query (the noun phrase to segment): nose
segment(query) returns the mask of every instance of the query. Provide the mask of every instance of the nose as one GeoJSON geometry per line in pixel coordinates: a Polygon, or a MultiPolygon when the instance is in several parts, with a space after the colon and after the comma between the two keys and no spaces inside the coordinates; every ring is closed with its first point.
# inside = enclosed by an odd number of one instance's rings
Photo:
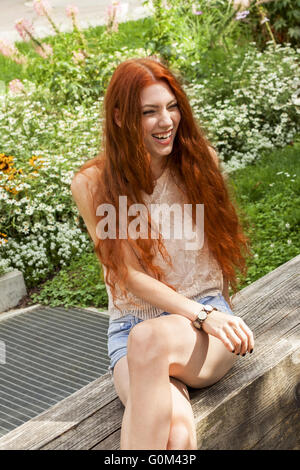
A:
{"type": "Polygon", "coordinates": [[[162,109],[159,119],[159,123],[161,127],[170,127],[173,123],[170,112],[166,109],[164,109],[163,111],[162,109]]]}

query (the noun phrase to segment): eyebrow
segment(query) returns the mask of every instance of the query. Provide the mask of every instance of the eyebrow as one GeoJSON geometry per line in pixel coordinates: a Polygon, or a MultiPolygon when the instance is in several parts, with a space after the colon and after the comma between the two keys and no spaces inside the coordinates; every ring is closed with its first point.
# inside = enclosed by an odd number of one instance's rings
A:
{"type": "MultiPolygon", "coordinates": [[[[150,104],[146,104],[142,106],[142,108],[147,107],[159,108],[159,105],[150,104]]],[[[171,100],[167,105],[168,107],[171,103],[176,102],[178,101],[175,99],[171,100]]]]}

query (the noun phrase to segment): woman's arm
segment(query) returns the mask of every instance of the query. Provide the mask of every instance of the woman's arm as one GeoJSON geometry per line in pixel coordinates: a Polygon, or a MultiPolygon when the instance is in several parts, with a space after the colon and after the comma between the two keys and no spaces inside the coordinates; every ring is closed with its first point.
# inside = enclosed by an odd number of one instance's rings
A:
{"type": "MultiPolygon", "coordinates": [[[[127,288],[134,294],[159,308],[172,314],[180,314],[192,321],[195,320],[199,311],[199,303],[183,296],[159,281],[142,272],[129,251],[126,248],[125,261],[128,267],[128,273],[127,288]]],[[[202,325],[202,328],[206,333],[216,337],[223,342],[228,351],[239,353],[240,350],[251,351],[254,347],[254,338],[252,332],[240,317],[216,310],[210,313],[202,325]]]]}
{"type": "Polygon", "coordinates": [[[89,176],[84,175],[86,174],[80,173],[76,174],[72,181],[71,186],[71,190],[73,198],[76,204],[80,214],[84,221],[87,228],[89,234],[95,245],[97,240],[96,229],[97,221],[96,214],[94,211],[93,207],[92,186],[93,188],[92,179],[92,174],[91,170],[89,176]]]}
{"type": "Polygon", "coordinates": [[[126,288],[135,295],[140,298],[153,305],[170,313],[180,314],[192,321],[196,319],[199,308],[199,303],[188,298],[183,295],[178,293],[160,281],[159,281],[145,273],[139,263],[136,256],[127,245],[124,249],[124,260],[128,270],[128,278],[126,284],[126,288]]]}

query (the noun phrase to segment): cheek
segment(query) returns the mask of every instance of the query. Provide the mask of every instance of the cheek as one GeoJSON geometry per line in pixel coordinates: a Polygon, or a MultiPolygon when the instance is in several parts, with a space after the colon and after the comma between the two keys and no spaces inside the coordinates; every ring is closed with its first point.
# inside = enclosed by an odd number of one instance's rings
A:
{"type": "Polygon", "coordinates": [[[153,129],[155,129],[156,122],[155,119],[148,119],[144,121],[143,126],[144,137],[147,136],[149,136],[149,134],[152,134],[153,129]]]}
{"type": "Polygon", "coordinates": [[[176,119],[177,125],[178,125],[181,119],[181,114],[179,110],[176,114],[175,121],[176,119]]]}

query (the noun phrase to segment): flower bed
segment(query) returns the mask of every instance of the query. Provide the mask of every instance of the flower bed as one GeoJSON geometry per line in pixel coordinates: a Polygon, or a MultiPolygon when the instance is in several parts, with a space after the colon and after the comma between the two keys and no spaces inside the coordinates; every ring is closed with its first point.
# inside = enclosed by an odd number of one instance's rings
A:
{"type": "MultiPolygon", "coordinates": [[[[259,51],[252,41],[237,46],[229,32],[225,49],[215,38],[216,46],[211,50],[199,51],[197,44],[203,19],[208,11],[196,9],[187,15],[195,25],[195,35],[191,34],[188,42],[180,29],[180,23],[171,25],[169,37],[164,35],[166,12],[175,20],[181,17],[167,9],[161,17],[156,16],[163,48],[158,52],[149,32],[153,18],[117,28],[112,15],[105,29],[101,29],[98,44],[92,33],[84,34],[75,22],[77,13],[73,11],[74,30],[72,35],[59,35],[49,38],[49,46],[34,37],[34,31],[29,29],[33,46],[31,53],[24,53],[25,47],[6,47],[6,60],[20,66],[20,75],[5,85],[0,102],[0,273],[16,268],[22,271],[28,287],[37,285],[58,267],[65,267],[84,253],[92,251],[91,244],[71,197],[70,184],[74,173],[83,162],[95,156],[101,144],[100,134],[103,94],[107,82],[116,65],[127,58],[148,55],[155,52],[166,60],[171,49],[167,49],[169,39],[176,54],[169,55],[169,62],[175,72],[188,79],[184,85],[195,114],[211,139],[224,163],[224,169],[230,173],[254,163],[262,153],[291,143],[299,132],[299,95],[300,79],[298,65],[299,49],[269,43],[264,51],[259,51]],[[123,45],[132,41],[138,27],[143,32],[145,43],[142,49],[138,40],[130,47],[123,45]]],[[[22,31],[28,41],[29,36],[23,23],[22,31]]]]}

